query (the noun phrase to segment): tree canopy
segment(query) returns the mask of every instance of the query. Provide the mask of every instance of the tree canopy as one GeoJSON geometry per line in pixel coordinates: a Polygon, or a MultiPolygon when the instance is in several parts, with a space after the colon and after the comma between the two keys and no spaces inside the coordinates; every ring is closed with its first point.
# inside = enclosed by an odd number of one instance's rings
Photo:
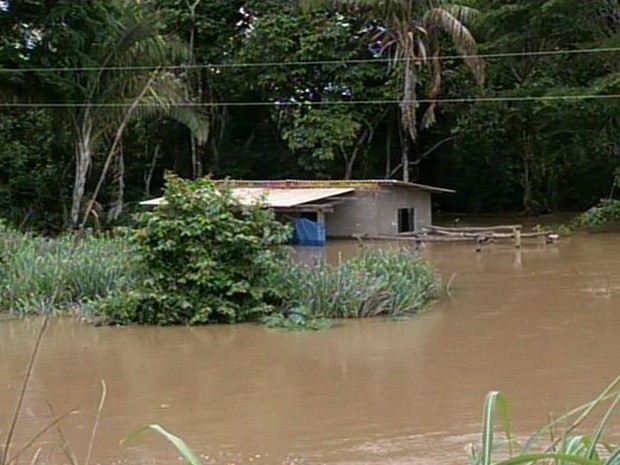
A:
{"type": "Polygon", "coordinates": [[[25,228],[59,228],[120,222],[139,200],[161,191],[166,169],[190,179],[205,176],[257,179],[397,177],[456,189],[459,194],[440,200],[442,210],[474,212],[583,210],[614,194],[614,174],[620,166],[620,1],[616,0],[423,0],[246,1],[202,0],[94,0],[89,2],[32,0],[0,1],[0,215],[25,228]]]}

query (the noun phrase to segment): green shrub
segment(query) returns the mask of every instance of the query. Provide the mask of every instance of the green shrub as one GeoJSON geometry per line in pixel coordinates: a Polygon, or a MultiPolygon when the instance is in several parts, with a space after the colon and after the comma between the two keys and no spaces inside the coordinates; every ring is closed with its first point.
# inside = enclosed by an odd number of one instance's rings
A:
{"type": "Polygon", "coordinates": [[[620,220],[620,200],[608,199],[604,199],[596,206],[591,208],[584,213],[578,216],[572,225],[574,229],[583,228],[583,227],[596,229],[601,227],[608,223],[620,220]]]}
{"type": "MultiPolygon", "coordinates": [[[[291,263],[280,270],[277,275],[282,300],[281,313],[309,318],[362,318],[384,315],[395,317],[414,314],[424,307],[438,295],[437,278],[427,262],[411,249],[402,248],[398,249],[367,249],[349,261],[336,265],[332,265],[320,262],[315,266],[291,263]]],[[[269,322],[273,325],[274,319],[270,318],[269,322]]]]}
{"type": "Polygon", "coordinates": [[[224,322],[228,323],[257,320],[267,312],[275,296],[271,287],[269,277],[278,265],[281,253],[274,247],[288,239],[288,230],[275,220],[273,212],[257,203],[251,206],[244,206],[234,199],[229,188],[217,188],[212,181],[205,179],[187,182],[171,175],[167,179],[164,204],[137,216],[138,227],[132,238],[137,258],[146,271],[146,278],[135,288],[129,292],[114,294],[94,307],[96,312],[117,323],[133,323],[167,325],[224,322]]]}
{"type": "Polygon", "coordinates": [[[68,235],[52,239],[16,232],[0,225],[0,310],[8,311],[18,314],[37,314],[46,313],[56,309],[74,309],[86,302],[104,297],[114,290],[123,290],[131,287],[138,274],[135,262],[131,260],[130,247],[126,238],[120,236],[68,235]]]}

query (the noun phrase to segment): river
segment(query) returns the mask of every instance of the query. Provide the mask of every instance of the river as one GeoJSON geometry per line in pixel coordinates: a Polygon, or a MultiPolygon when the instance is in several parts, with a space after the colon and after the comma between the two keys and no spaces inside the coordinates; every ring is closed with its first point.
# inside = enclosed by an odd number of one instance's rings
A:
{"type": "MultiPolygon", "coordinates": [[[[140,426],[157,422],[185,439],[210,464],[276,464],[285,463],[332,464],[466,464],[465,445],[478,441],[484,397],[490,389],[501,389],[508,397],[516,431],[524,434],[547,421],[547,412],[558,413],[591,399],[620,370],[620,234],[600,234],[568,237],[553,245],[529,243],[519,252],[508,245],[493,244],[476,253],[470,244],[429,244],[422,252],[451,285],[451,295],[411,321],[350,321],[323,332],[285,332],[252,325],[188,328],[92,327],[67,319],[54,320],[46,334],[26,396],[13,447],[14,452],[50,420],[50,407],[56,415],[72,412],[60,423],[61,432],[80,464],[84,464],[104,380],[107,396],[93,446],[91,464],[179,464],[174,449],[161,438],[150,434],[121,446],[118,441],[140,426]]],[[[5,436],[27,361],[41,320],[0,320],[0,438],[5,436]]],[[[54,430],[43,435],[41,459],[55,465],[70,462],[62,453],[60,433],[54,430]]],[[[353,243],[335,242],[326,250],[331,261],[346,257],[358,247],[353,243]]],[[[613,427],[612,434],[620,437],[618,427],[613,427]]]]}

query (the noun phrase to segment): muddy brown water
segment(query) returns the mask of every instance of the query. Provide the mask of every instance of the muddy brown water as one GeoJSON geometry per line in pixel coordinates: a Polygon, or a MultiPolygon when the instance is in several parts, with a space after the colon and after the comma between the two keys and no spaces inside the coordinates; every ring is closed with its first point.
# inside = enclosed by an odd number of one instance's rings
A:
{"type": "MultiPolygon", "coordinates": [[[[482,402],[489,389],[501,389],[508,396],[516,430],[524,434],[546,421],[547,412],[560,412],[590,399],[620,370],[620,234],[602,234],[567,238],[552,246],[529,242],[520,252],[507,245],[494,244],[476,255],[471,245],[433,244],[423,251],[447,281],[453,274],[452,297],[440,301],[427,312],[407,322],[352,321],[319,333],[282,332],[252,325],[188,328],[95,328],[66,319],[54,321],[45,336],[28,391],[13,446],[14,452],[50,420],[50,405],[56,415],[74,411],[60,423],[63,434],[80,464],[84,462],[104,379],[108,393],[89,463],[179,464],[174,449],[161,438],[151,434],[122,446],[118,442],[132,431],[148,423],[158,423],[187,440],[210,464],[278,464],[283,463],[336,464],[387,463],[442,464],[466,463],[465,445],[479,440],[482,402]]],[[[4,437],[40,320],[0,321],[0,437],[4,437]]],[[[42,459],[51,456],[50,464],[67,463],[56,430],[41,438],[42,459]]],[[[326,250],[330,261],[346,258],[357,249],[356,243],[336,242],[326,250]]],[[[299,255],[309,260],[313,251],[302,250],[299,255]]]]}

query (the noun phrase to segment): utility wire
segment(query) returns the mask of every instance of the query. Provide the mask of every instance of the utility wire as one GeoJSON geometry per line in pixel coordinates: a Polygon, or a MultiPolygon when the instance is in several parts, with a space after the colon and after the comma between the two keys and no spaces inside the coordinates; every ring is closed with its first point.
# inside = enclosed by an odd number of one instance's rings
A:
{"type": "MultiPolygon", "coordinates": [[[[289,101],[281,102],[267,102],[263,101],[243,102],[210,102],[200,103],[184,102],[163,104],[149,103],[136,104],[139,107],[169,107],[173,108],[184,107],[190,108],[223,107],[246,107],[277,106],[284,107],[296,106],[300,107],[341,105],[346,106],[419,103],[419,104],[431,104],[448,103],[452,104],[467,103],[519,102],[544,101],[564,101],[620,99],[620,94],[578,94],[572,95],[525,96],[519,97],[492,97],[458,98],[428,99],[406,100],[389,99],[377,100],[326,101],[308,102],[289,101]]],[[[111,103],[34,103],[9,102],[0,104],[0,108],[83,108],[87,107],[96,108],[120,108],[133,106],[134,103],[115,102],[111,103]]]]}
{"type": "MultiPolygon", "coordinates": [[[[329,65],[339,65],[373,63],[384,63],[405,61],[409,58],[371,58],[365,59],[322,60],[308,61],[283,61],[261,62],[214,63],[169,65],[138,66],[78,67],[44,67],[22,68],[0,68],[0,74],[5,74],[29,72],[82,72],[121,71],[139,71],[160,69],[169,70],[180,70],[203,69],[243,68],[308,66],[329,65]]],[[[620,52],[620,47],[610,47],[606,48],[550,50],[543,51],[496,53],[461,55],[445,55],[432,58],[441,60],[470,59],[485,59],[519,57],[535,57],[557,55],[569,55],[620,52]]],[[[423,62],[431,58],[415,57],[412,61],[423,62]]]]}

